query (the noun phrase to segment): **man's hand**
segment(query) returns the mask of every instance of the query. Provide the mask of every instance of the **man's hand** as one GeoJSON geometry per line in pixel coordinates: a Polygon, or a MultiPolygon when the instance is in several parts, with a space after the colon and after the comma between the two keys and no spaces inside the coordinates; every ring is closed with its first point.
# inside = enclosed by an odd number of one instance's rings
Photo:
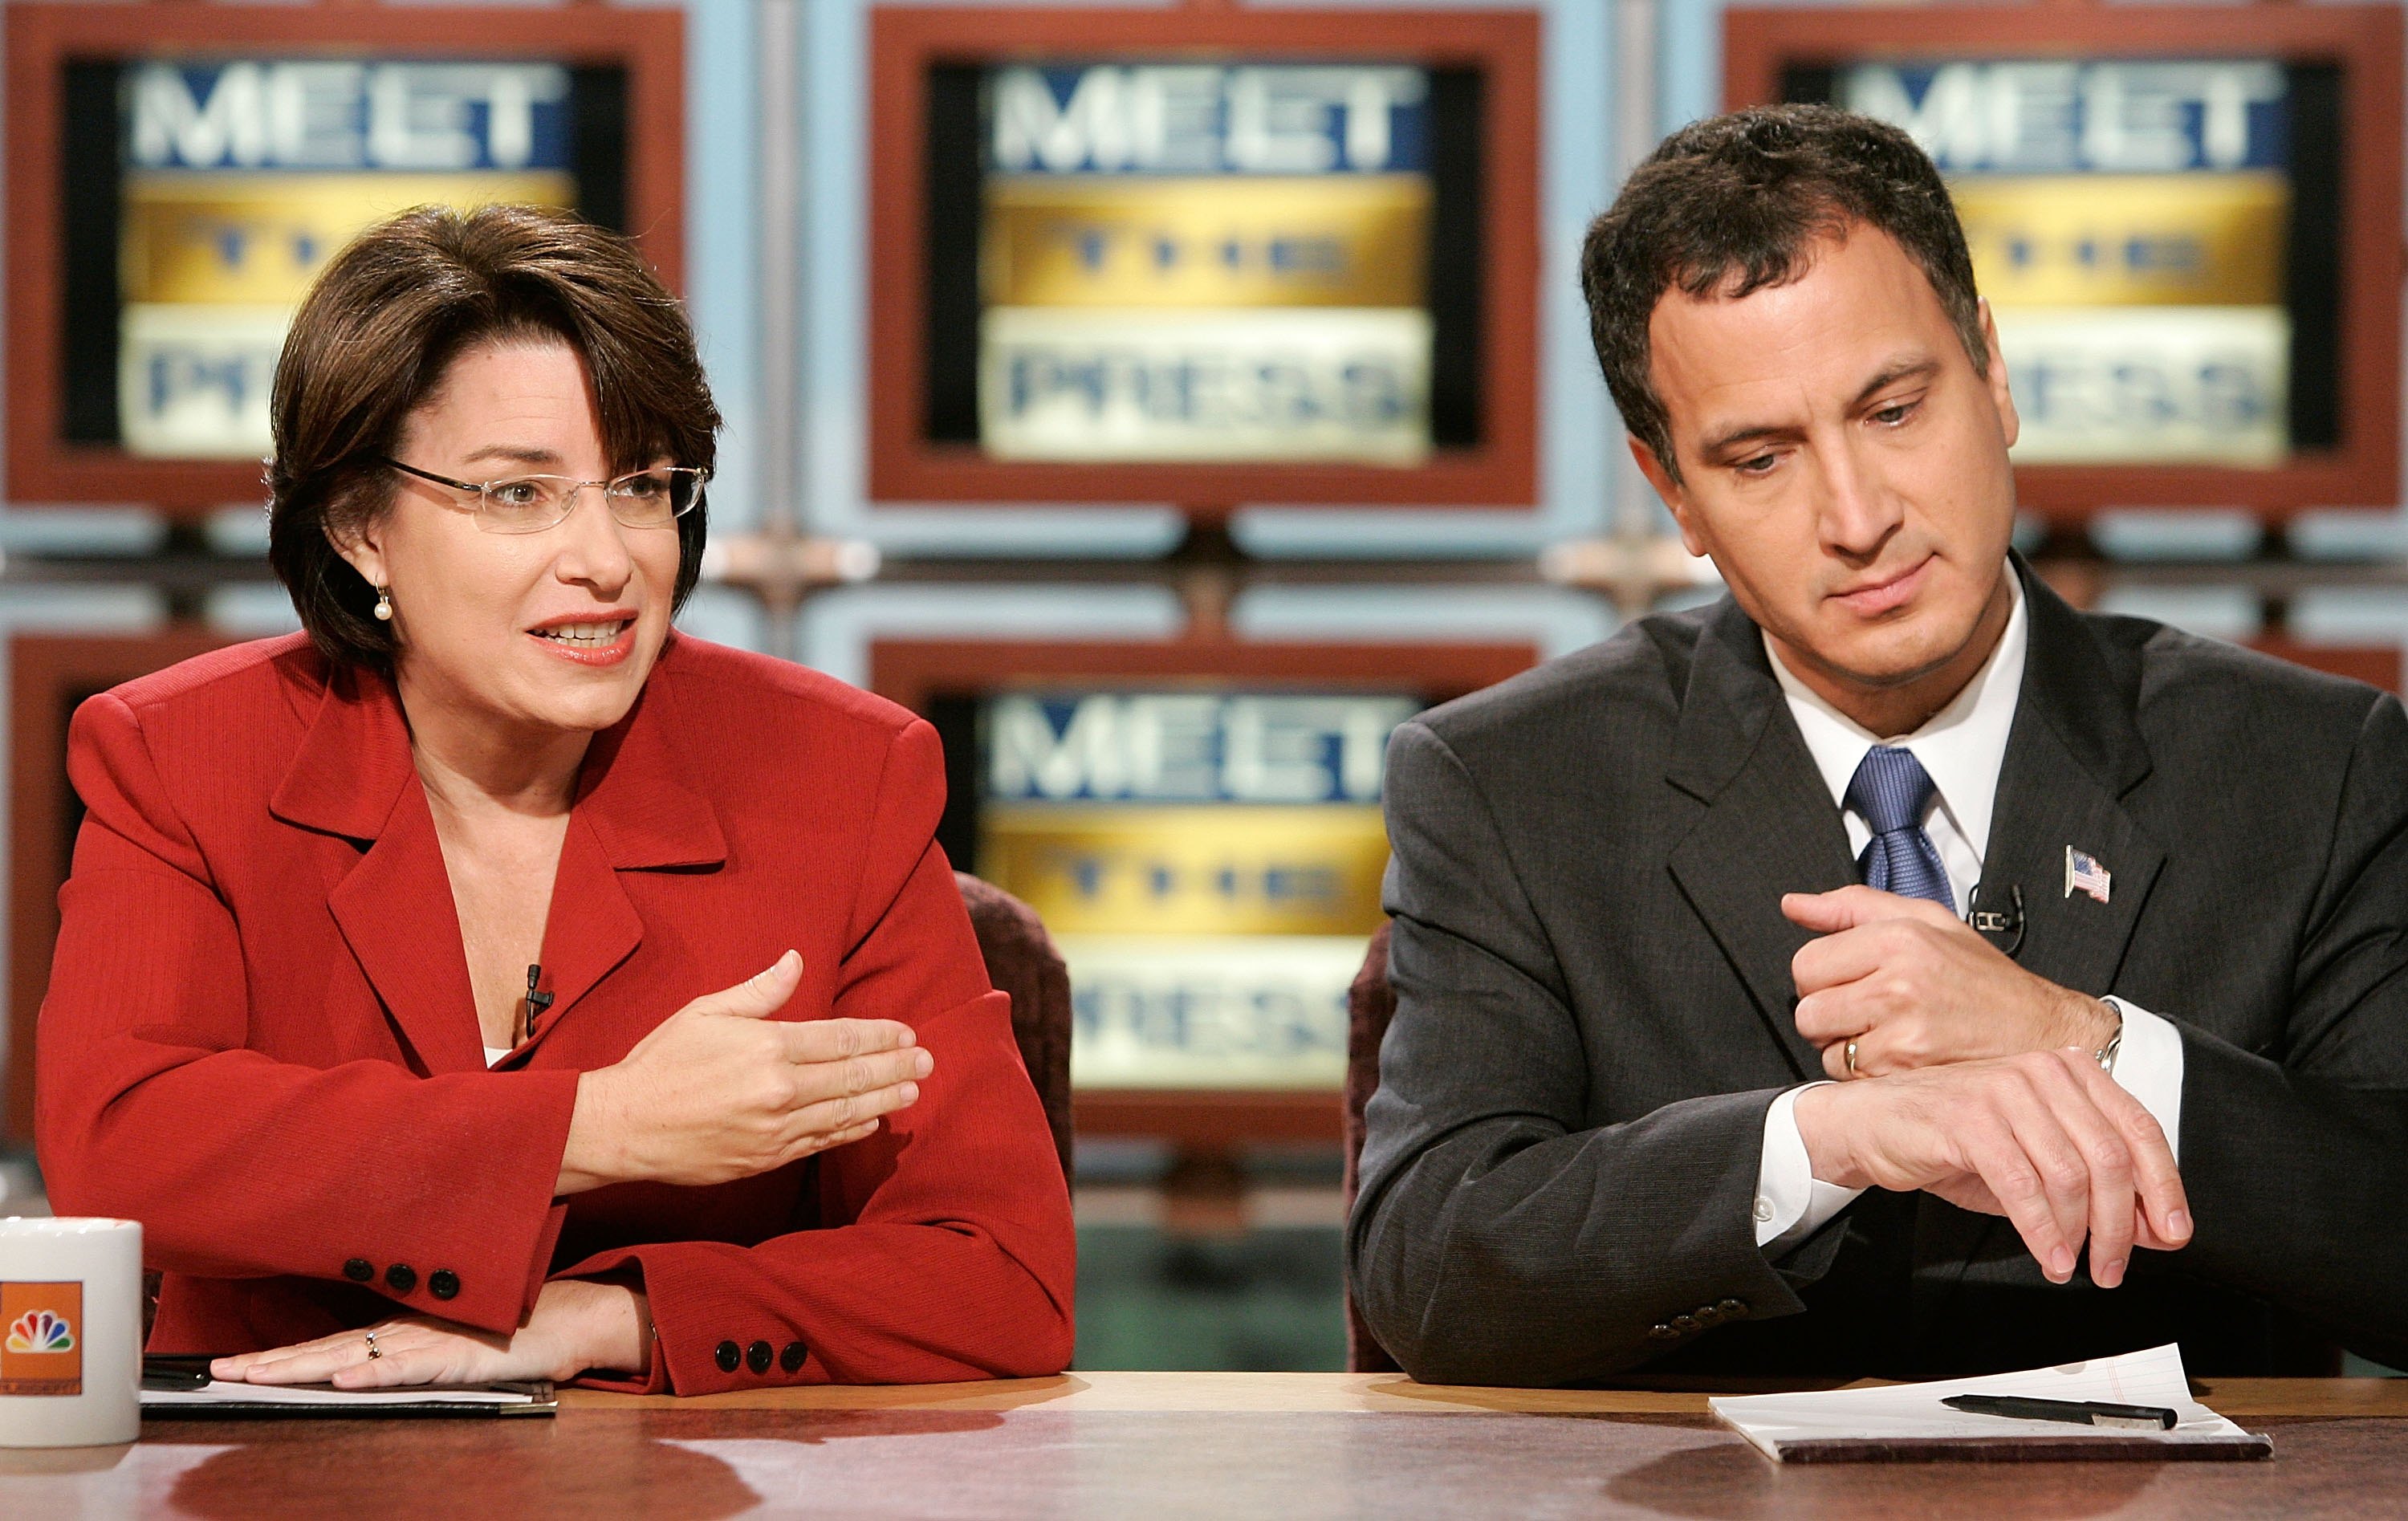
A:
{"type": "Polygon", "coordinates": [[[1842,1186],[1928,1191],[1967,1210],[2007,1216],[2052,1282],[2069,1281],[2086,1234],[2090,1244],[2090,1278],[2102,1288],[2120,1284],[2131,1249],[2177,1250],[2192,1236],[2186,1195],[2171,1149],[2157,1122],[2082,1051],[2068,1050],[1959,1063],[1861,1082],[1817,1086],[1799,1093],[1793,1112],[1815,1178],[1842,1186]]]}
{"type": "Polygon", "coordinates": [[[1799,999],[1794,1014],[1799,1033],[1822,1050],[1824,1069],[1833,1078],[1877,1076],[1943,1064],[2077,1047],[2088,1053],[2105,1045],[2117,1028],[2117,1016],[2107,1005],[2027,972],[1938,903],[1853,885],[1825,894],[1785,894],[1781,908],[1790,921],[1824,936],[1799,949],[1791,967],[1799,999]],[[1844,1053],[1851,1039],[1858,1047],[1852,1075],[1844,1053]]]}
{"type": "Polygon", "coordinates": [[[428,1315],[405,1315],[294,1345],[213,1359],[209,1373],[220,1381],[269,1385],[328,1383],[342,1390],[545,1379],[563,1382],[592,1367],[641,1375],[649,1370],[650,1326],[645,1298],[629,1288],[605,1283],[562,1280],[545,1284],[526,1324],[508,1337],[428,1315]],[[374,1330],[376,1356],[370,1357],[369,1330],[374,1330]]]}

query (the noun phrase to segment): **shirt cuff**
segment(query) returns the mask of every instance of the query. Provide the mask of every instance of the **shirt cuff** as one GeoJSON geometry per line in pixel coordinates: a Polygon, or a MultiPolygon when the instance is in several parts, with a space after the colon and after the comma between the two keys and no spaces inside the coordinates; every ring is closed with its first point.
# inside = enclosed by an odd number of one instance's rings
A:
{"type": "Polygon", "coordinates": [[[1842,1187],[1813,1177],[1810,1159],[1794,1114],[1798,1095],[1818,1083],[1809,1083],[1782,1093],[1768,1110],[1763,1135],[1758,1184],[1753,1211],[1756,1243],[1761,1248],[1804,1239],[1845,1208],[1863,1190],[1842,1187]]]}
{"type": "Polygon", "coordinates": [[[2122,1039],[2111,1073],[2116,1083],[2140,1102],[2159,1124],[2177,1164],[2180,1160],[2179,1129],[2185,1059],[2180,1034],[2171,1022],[2124,999],[2111,996],[2105,998],[2123,1017],[2122,1039]]]}

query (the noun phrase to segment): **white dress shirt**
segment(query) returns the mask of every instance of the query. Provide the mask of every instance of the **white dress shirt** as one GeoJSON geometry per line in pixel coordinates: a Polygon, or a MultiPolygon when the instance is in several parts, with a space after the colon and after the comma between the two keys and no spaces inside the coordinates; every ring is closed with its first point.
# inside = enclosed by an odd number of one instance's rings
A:
{"type": "MultiPolygon", "coordinates": [[[[1947,874],[1957,912],[1964,915],[1981,876],[2000,770],[2021,689],[2028,648],[2028,619],[2019,577],[2009,574],[2014,603],[2007,626],[1988,660],[1947,707],[1910,736],[1884,740],[1856,725],[1793,675],[1768,643],[1766,653],[1805,743],[1842,815],[1852,854],[1860,855],[1872,838],[1870,823],[1844,801],[1849,784],[1870,747],[1882,743],[1912,751],[1935,784],[1923,822],[1947,874]]],[[[1793,1112],[1796,1098],[1812,1083],[1781,1095],[1767,1114],[1754,1217],[1759,1246],[1785,1245],[1810,1235],[1860,1193],[1815,1179],[1793,1112]]],[[[2113,1076],[2158,1121],[2178,1158],[2183,1055],[2179,1036],[2170,1023],[2120,998],[2108,997],[2125,1020],[2113,1076]]]]}

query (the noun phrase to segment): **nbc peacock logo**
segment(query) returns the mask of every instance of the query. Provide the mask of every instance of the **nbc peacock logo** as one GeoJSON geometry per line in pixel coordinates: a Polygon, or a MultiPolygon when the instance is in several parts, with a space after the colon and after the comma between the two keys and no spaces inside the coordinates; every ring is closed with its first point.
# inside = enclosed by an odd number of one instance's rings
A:
{"type": "Polygon", "coordinates": [[[0,1324],[7,1327],[0,1335],[0,1396],[72,1397],[81,1394],[82,1350],[82,1284],[79,1282],[23,1283],[0,1281],[0,1324]]]}
{"type": "Polygon", "coordinates": [[[22,1314],[8,1327],[6,1342],[7,1350],[15,1353],[55,1353],[72,1350],[76,1344],[71,1323],[48,1309],[22,1314]]]}

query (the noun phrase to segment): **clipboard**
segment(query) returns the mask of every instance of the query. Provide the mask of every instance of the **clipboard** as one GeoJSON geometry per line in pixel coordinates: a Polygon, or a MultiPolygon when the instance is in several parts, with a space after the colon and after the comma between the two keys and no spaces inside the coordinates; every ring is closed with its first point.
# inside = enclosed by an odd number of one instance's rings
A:
{"type": "Polygon", "coordinates": [[[208,1356],[146,1356],[140,1402],[143,1420],[427,1418],[549,1418],[558,1413],[556,1389],[547,1381],[343,1391],[325,1385],[253,1385],[213,1381],[208,1375],[208,1356]]]}

